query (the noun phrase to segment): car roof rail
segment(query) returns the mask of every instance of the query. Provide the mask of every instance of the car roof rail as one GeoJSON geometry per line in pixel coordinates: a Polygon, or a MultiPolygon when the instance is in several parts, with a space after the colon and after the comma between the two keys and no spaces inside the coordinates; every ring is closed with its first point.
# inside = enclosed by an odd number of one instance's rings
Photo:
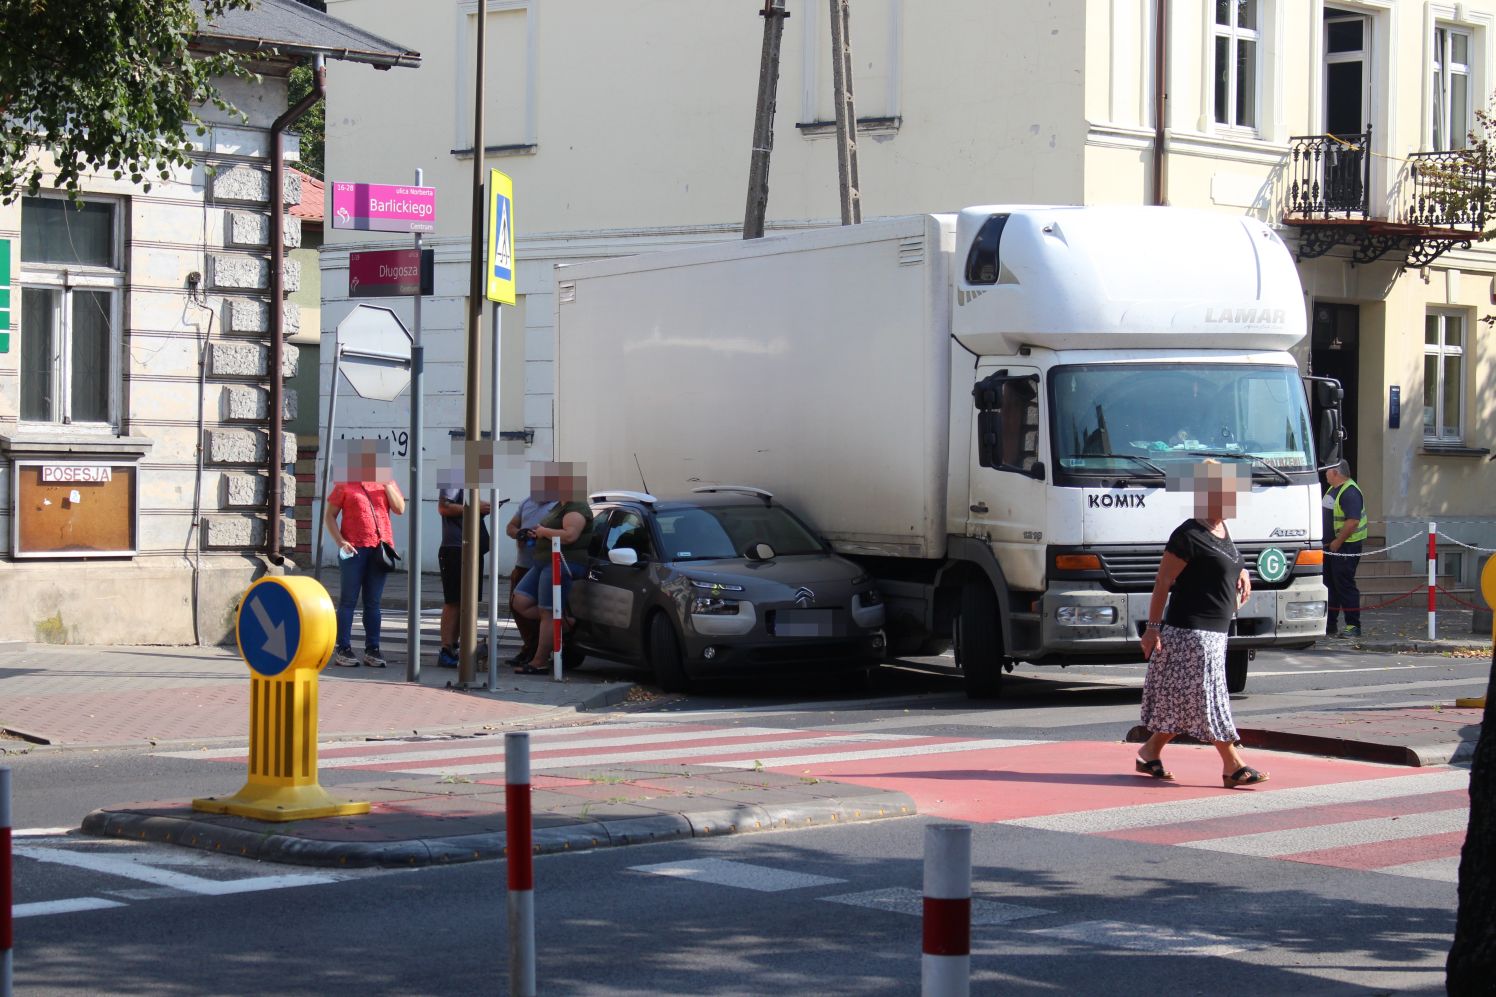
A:
{"type": "Polygon", "coordinates": [[[590,501],[610,501],[617,500],[638,502],[648,505],[653,505],[658,501],[655,496],[648,493],[624,490],[611,490],[591,493],[588,497],[590,501]]]}
{"type": "Polygon", "coordinates": [[[719,484],[700,486],[692,489],[692,493],[736,493],[754,496],[762,499],[767,506],[772,504],[773,494],[767,490],[751,486],[728,484],[719,484]]]}

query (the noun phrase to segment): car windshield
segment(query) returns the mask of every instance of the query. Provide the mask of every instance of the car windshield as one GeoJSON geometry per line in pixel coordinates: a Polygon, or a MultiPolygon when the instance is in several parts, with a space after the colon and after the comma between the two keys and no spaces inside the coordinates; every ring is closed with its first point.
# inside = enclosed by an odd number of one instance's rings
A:
{"type": "Polygon", "coordinates": [[[673,561],[733,558],[741,557],[752,544],[767,543],[780,557],[824,552],[820,542],[797,520],[782,508],[761,506],[713,506],[681,508],[657,512],[656,521],[665,547],[665,559],[673,561]]]}
{"type": "Polygon", "coordinates": [[[1146,479],[1165,477],[1173,463],[1198,462],[1202,457],[1237,458],[1253,466],[1254,477],[1263,483],[1288,481],[1280,471],[1313,470],[1312,441],[1306,398],[1296,368],[1279,365],[1175,362],[1065,366],[1052,374],[1055,458],[1059,467],[1072,473],[1146,479]]]}

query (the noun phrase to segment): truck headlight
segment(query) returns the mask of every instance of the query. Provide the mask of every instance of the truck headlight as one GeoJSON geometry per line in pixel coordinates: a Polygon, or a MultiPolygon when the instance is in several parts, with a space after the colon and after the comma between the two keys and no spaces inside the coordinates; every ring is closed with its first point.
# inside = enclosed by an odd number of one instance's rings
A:
{"type": "Polygon", "coordinates": [[[1094,626],[1115,624],[1117,620],[1117,609],[1111,606],[1061,606],[1056,609],[1056,619],[1061,625],[1072,626],[1094,626]]]}
{"type": "Polygon", "coordinates": [[[692,600],[690,611],[692,615],[722,615],[729,616],[738,615],[740,604],[738,600],[707,597],[698,597],[692,600]]]}
{"type": "Polygon", "coordinates": [[[1327,601],[1304,601],[1302,602],[1292,602],[1287,604],[1285,616],[1289,620],[1307,620],[1325,618],[1327,610],[1327,601]]]}

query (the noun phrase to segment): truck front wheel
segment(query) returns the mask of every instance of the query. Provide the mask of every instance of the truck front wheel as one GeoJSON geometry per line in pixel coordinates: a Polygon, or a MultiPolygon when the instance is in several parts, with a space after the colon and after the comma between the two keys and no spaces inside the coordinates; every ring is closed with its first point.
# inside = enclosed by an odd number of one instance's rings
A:
{"type": "Polygon", "coordinates": [[[1227,650],[1225,666],[1226,682],[1228,693],[1240,693],[1245,690],[1251,652],[1247,649],[1227,650]]]}
{"type": "Polygon", "coordinates": [[[1004,671],[1002,656],[1003,646],[997,602],[993,591],[985,581],[972,581],[962,587],[957,629],[956,655],[964,676],[967,694],[970,699],[993,699],[1000,695],[1004,671]]]}

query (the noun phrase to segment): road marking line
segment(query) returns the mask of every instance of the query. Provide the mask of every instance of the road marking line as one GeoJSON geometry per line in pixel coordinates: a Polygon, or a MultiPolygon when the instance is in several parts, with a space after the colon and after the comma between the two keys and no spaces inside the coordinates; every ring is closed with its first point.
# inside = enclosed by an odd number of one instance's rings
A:
{"type": "MultiPolygon", "coordinates": [[[[924,898],[921,892],[907,887],[888,888],[820,898],[824,901],[914,916],[923,916],[924,898]]],[[[995,926],[1026,918],[1054,913],[1053,911],[973,898],[971,905],[971,926],[976,927],[995,926]]]]}
{"type": "Polygon", "coordinates": [[[815,765],[854,761],[951,753],[999,748],[1017,747],[1048,743],[1044,741],[1007,739],[952,740],[944,743],[902,746],[855,751],[809,754],[795,756],[695,763],[705,766],[738,769],[756,768],[755,762],[760,760],[765,768],[775,769],[803,765],[815,765]]]}
{"type": "Polygon", "coordinates": [[[1002,823],[1031,828],[1089,834],[1232,816],[1416,795],[1469,787],[1469,772],[1461,769],[1449,769],[1414,775],[1392,775],[1382,778],[1285,789],[1236,792],[1175,802],[1162,802],[1013,819],[1002,823]]]}
{"type": "Polygon", "coordinates": [[[843,879],[787,871],[724,859],[697,859],[629,867],[631,871],[690,880],[763,892],[775,892],[847,882],[843,879]]]}
{"type": "Polygon", "coordinates": [[[78,830],[73,827],[55,827],[53,828],[38,828],[16,829],[12,831],[12,839],[38,837],[52,837],[66,835],[78,830]]]}
{"type": "MultiPolygon", "coordinates": [[[[888,743],[885,738],[865,734],[814,738],[802,737],[728,745],[715,749],[701,749],[683,754],[680,747],[671,745],[645,751],[595,754],[570,754],[547,757],[532,757],[532,771],[579,767],[613,766],[634,763],[713,764],[702,759],[732,760],[742,758],[751,766],[754,758],[763,759],[767,765],[769,752],[800,749],[815,745],[833,746],[847,744],[888,743]]],[[[501,770],[503,766],[502,754],[496,754],[488,761],[466,765],[404,767],[394,758],[390,767],[381,767],[382,771],[409,774],[469,775],[501,770]]],[[[796,757],[817,758],[837,756],[817,754],[796,757]]],[[[865,757],[883,757],[877,753],[865,757]]],[[[775,759],[777,765],[786,763],[775,759]]],[[[792,759],[789,764],[800,763],[792,759]]]]}
{"type": "Polygon", "coordinates": [[[1143,951],[1165,953],[1171,956],[1187,955],[1198,956],[1223,956],[1238,952],[1266,947],[1266,943],[1232,938],[1201,932],[1113,921],[1087,921],[1051,928],[1030,930],[1030,934],[1063,939],[1082,943],[1143,951]]]}
{"type": "Polygon", "coordinates": [[[218,881],[157,868],[131,857],[75,851],[62,848],[19,847],[13,850],[16,855],[37,861],[74,867],[113,876],[182,890],[189,893],[208,896],[221,896],[299,886],[327,884],[342,881],[335,875],[301,873],[254,877],[236,880],[218,881]]]}
{"type": "Polygon", "coordinates": [[[1426,860],[1379,868],[1373,871],[1392,875],[1433,880],[1457,885],[1459,878],[1459,868],[1460,856],[1456,856],[1426,860]]]}
{"type": "Polygon", "coordinates": [[[1265,671],[1249,670],[1249,675],[1254,678],[1267,677],[1321,675],[1330,674],[1343,674],[1405,670],[1427,669],[1437,666],[1430,664],[1417,664],[1419,665],[1385,666],[1354,668],[1302,670],[1287,670],[1265,671]]]}
{"type": "Polygon", "coordinates": [[[12,916],[17,919],[29,917],[55,915],[128,906],[124,903],[95,897],[75,898],[13,905],[12,916]]]}
{"type": "Polygon", "coordinates": [[[1464,831],[1468,823],[1468,811],[1464,808],[1397,817],[1383,817],[1295,829],[1244,834],[1213,839],[1178,843],[1182,847],[1264,857],[1289,856],[1331,848],[1346,847],[1464,831]]]}

